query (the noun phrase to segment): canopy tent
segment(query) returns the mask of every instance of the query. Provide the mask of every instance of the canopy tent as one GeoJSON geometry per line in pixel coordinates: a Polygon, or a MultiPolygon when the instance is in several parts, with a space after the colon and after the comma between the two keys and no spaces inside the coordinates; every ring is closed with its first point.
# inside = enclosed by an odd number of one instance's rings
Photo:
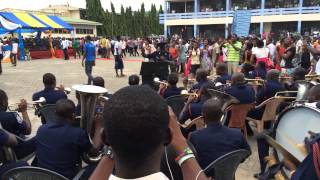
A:
{"type": "Polygon", "coordinates": [[[23,41],[21,33],[28,32],[34,32],[38,31],[39,32],[56,29],[65,29],[71,31],[73,30],[73,27],[59,18],[59,17],[55,16],[40,14],[35,14],[16,12],[18,13],[4,12],[0,12],[0,34],[2,34],[8,32],[14,32],[18,33],[19,37],[20,60],[24,60],[24,50],[23,41]]]}

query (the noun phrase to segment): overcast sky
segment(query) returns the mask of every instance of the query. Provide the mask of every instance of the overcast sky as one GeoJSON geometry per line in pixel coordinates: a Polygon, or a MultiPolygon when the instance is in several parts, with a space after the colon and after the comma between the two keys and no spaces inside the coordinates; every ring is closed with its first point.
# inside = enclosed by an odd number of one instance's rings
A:
{"type": "MultiPolygon", "coordinates": [[[[0,9],[7,8],[25,9],[30,10],[35,10],[47,7],[51,4],[52,5],[65,4],[69,3],[71,7],[72,6],[83,8],[85,8],[86,5],[85,0],[0,0],[0,9]]],[[[155,5],[159,6],[163,4],[164,0],[100,0],[105,10],[106,8],[110,9],[110,1],[112,1],[114,4],[117,11],[120,11],[121,4],[123,4],[125,8],[126,7],[130,6],[135,10],[139,9],[143,1],[147,10],[150,9],[152,3],[157,4],[155,5]]]]}

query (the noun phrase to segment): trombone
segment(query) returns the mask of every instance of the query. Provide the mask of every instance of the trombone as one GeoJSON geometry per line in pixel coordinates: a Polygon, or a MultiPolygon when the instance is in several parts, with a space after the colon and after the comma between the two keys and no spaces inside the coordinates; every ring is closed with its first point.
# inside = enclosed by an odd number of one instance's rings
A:
{"type": "Polygon", "coordinates": [[[181,93],[181,95],[185,96],[189,96],[190,97],[191,96],[197,98],[200,96],[196,93],[190,93],[186,90],[182,90],[181,93]]]}
{"type": "MultiPolygon", "coordinates": [[[[46,103],[46,99],[44,97],[40,97],[40,99],[36,101],[32,101],[31,103],[27,103],[27,109],[34,109],[38,108],[35,106],[40,105],[42,105],[46,103]]],[[[18,111],[19,109],[19,104],[21,103],[16,103],[14,104],[10,104],[8,107],[9,110],[12,111],[18,111]]]]}
{"type": "Polygon", "coordinates": [[[295,99],[298,97],[293,97],[285,96],[291,93],[295,93],[298,94],[298,91],[280,91],[282,92],[277,92],[275,96],[273,97],[280,99],[295,99]]]}
{"type": "Polygon", "coordinates": [[[261,86],[265,83],[265,80],[259,78],[255,79],[248,79],[246,78],[245,80],[252,85],[261,86]]]}
{"type": "Polygon", "coordinates": [[[159,84],[161,84],[167,87],[168,85],[169,84],[165,82],[160,80],[158,77],[156,77],[153,79],[154,83],[159,84]]]}

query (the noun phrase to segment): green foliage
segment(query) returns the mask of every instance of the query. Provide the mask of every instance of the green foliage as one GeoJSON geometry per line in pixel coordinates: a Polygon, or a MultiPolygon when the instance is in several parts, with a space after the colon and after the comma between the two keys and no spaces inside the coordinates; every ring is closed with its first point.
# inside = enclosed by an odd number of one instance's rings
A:
{"type": "Polygon", "coordinates": [[[116,13],[113,3],[111,1],[111,12],[107,11],[109,10],[104,11],[101,5],[100,0],[86,0],[87,6],[86,4],[87,19],[90,20],[102,23],[104,25],[98,27],[98,35],[101,36],[117,36],[117,35],[134,37],[141,37],[148,36],[152,34],[163,34],[163,25],[159,24],[159,14],[164,13],[161,5],[158,12],[156,6],[152,3],[150,11],[146,12],[145,9],[144,3],[142,3],[140,9],[136,11],[132,11],[131,7],[125,8],[121,5],[121,9],[120,13],[116,13]]]}

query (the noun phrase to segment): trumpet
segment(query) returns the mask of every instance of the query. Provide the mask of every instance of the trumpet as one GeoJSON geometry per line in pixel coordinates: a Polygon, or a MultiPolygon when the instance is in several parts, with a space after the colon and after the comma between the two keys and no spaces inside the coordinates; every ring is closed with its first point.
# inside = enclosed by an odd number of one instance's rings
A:
{"type": "Polygon", "coordinates": [[[168,83],[167,83],[163,81],[159,81],[161,80],[157,77],[156,77],[153,79],[154,83],[158,84],[162,84],[163,85],[168,86],[168,83]]]}
{"type": "Polygon", "coordinates": [[[193,96],[193,97],[197,98],[200,96],[196,93],[190,93],[186,90],[182,90],[181,93],[181,95],[187,96],[191,97],[189,96],[193,96]]]}
{"type": "MultiPolygon", "coordinates": [[[[41,105],[46,103],[46,99],[44,97],[40,97],[40,99],[36,101],[32,101],[31,103],[27,103],[27,109],[35,109],[37,108],[36,105],[41,105]]],[[[8,109],[11,111],[18,111],[19,109],[19,104],[21,103],[14,103],[16,104],[12,104],[8,106],[8,109]]]]}
{"type": "Polygon", "coordinates": [[[67,94],[70,94],[72,90],[71,88],[67,87],[57,87],[54,89],[59,90],[63,91],[62,90],[67,94]]]}
{"type": "Polygon", "coordinates": [[[256,79],[244,79],[247,81],[251,84],[254,85],[261,86],[266,82],[262,79],[258,79],[260,78],[256,79]]]}

